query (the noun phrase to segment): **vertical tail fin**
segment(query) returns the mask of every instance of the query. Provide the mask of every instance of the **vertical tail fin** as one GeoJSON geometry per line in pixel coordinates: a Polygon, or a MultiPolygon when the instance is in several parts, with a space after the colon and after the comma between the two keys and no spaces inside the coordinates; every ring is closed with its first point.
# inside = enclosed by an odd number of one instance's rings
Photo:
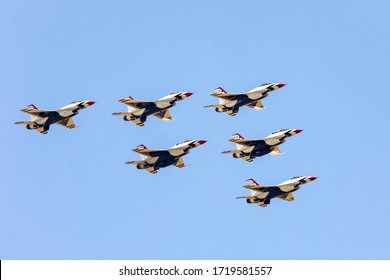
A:
{"type": "Polygon", "coordinates": [[[214,94],[228,93],[221,87],[218,87],[214,90],[214,94]]]}
{"type": "Polygon", "coordinates": [[[238,133],[236,133],[232,135],[232,139],[245,139],[243,136],[238,133]]]}
{"type": "MultiPolygon", "coordinates": [[[[31,111],[38,110],[38,109],[34,104],[31,104],[27,105],[28,106],[20,111],[27,113],[31,111]]],[[[31,115],[31,119],[32,121],[35,117],[31,115]]]]}
{"type": "Polygon", "coordinates": [[[38,108],[33,104],[29,104],[26,109],[34,110],[38,110],[38,108]]]}
{"type": "MultiPolygon", "coordinates": [[[[136,110],[137,109],[131,106],[127,105],[126,104],[128,111],[128,112],[132,112],[136,110]]],[[[134,98],[130,96],[129,96],[126,98],[123,99],[130,100],[134,100],[134,98]]],[[[123,100],[122,98],[121,100],[123,100]]]]}
{"type": "Polygon", "coordinates": [[[250,188],[253,187],[260,186],[255,180],[251,178],[252,179],[247,179],[246,181],[247,185],[243,187],[249,188],[247,189],[250,189],[250,194],[251,196],[255,196],[259,194],[259,191],[258,190],[254,190],[250,188]]]}
{"type": "Polygon", "coordinates": [[[27,105],[28,106],[20,111],[27,112],[33,110],[38,110],[38,109],[34,104],[31,104],[27,105]]]}
{"type": "Polygon", "coordinates": [[[251,178],[246,180],[247,186],[259,186],[259,184],[253,179],[251,178]]]}
{"type": "MultiPolygon", "coordinates": [[[[246,139],[243,136],[238,133],[234,133],[236,134],[233,134],[231,140],[235,140],[246,139]]],[[[243,148],[244,146],[238,143],[236,143],[236,149],[239,150],[243,148]]]]}
{"type": "MultiPolygon", "coordinates": [[[[141,144],[139,145],[135,148],[132,150],[139,153],[139,152],[143,152],[142,151],[147,149],[147,147],[145,145],[141,144]]],[[[148,157],[148,156],[141,154],[140,155],[141,159],[144,160],[148,157]]]]}
{"type": "MultiPolygon", "coordinates": [[[[217,87],[211,95],[214,96],[219,97],[217,96],[221,94],[225,94],[227,93],[222,87],[218,87],[218,89],[217,87]]],[[[219,104],[222,104],[226,102],[226,100],[221,98],[217,98],[219,99],[219,104]]]]}
{"type": "Polygon", "coordinates": [[[147,147],[145,145],[142,144],[138,145],[135,149],[134,147],[133,151],[138,152],[142,151],[143,150],[147,149],[147,147]]]}

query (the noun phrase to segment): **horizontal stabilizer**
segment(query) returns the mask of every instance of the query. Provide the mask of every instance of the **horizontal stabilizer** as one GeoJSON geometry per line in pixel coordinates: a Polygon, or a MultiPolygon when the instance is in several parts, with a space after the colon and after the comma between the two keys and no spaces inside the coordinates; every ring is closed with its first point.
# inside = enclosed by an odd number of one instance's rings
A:
{"type": "Polygon", "coordinates": [[[115,112],[113,113],[112,114],[112,115],[119,116],[131,116],[134,114],[127,112],[115,112]]]}
{"type": "Polygon", "coordinates": [[[232,154],[239,153],[242,151],[240,150],[227,150],[229,151],[224,151],[221,153],[226,154],[232,154]]]}
{"type": "Polygon", "coordinates": [[[222,104],[216,104],[214,105],[207,105],[203,107],[205,108],[222,108],[225,106],[222,104]]]}
{"type": "Polygon", "coordinates": [[[144,111],[144,109],[140,109],[136,108],[138,109],[132,109],[131,111],[125,112],[116,112],[112,113],[112,115],[125,116],[136,117],[140,117],[144,111]]]}
{"type": "Polygon", "coordinates": [[[236,197],[236,199],[247,199],[251,197],[249,196],[243,196],[239,197],[236,197]]]}
{"type": "Polygon", "coordinates": [[[125,163],[127,164],[141,164],[146,162],[144,160],[140,160],[138,161],[129,161],[125,163]]]}
{"type": "Polygon", "coordinates": [[[17,121],[19,122],[15,122],[15,124],[19,124],[22,125],[27,124],[25,125],[31,124],[35,124],[35,122],[31,121],[17,121]]]}

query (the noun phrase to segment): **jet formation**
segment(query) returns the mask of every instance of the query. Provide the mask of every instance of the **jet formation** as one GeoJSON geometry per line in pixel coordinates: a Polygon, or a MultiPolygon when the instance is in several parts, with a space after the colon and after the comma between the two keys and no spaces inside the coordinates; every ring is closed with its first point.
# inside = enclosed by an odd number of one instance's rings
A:
{"type": "Polygon", "coordinates": [[[47,134],[51,124],[57,124],[64,127],[71,129],[75,127],[72,117],[78,114],[80,109],[84,109],[94,104],[94,101],[81,101],[77,100],[68,105],[63,107],[58,110],[40,110],[32,104],[21,110],[31,116],[31,121],[24,121],[16,122],[16,124],[26,125],[26,128],[30,130],[36,130],[43,134],[47,134]]]}
{"type": "Polygon", "coordinates": [[[216,88],[214,92],[210,95],[219,98],[219,104],[215,105],[208,105],[204,108],[215,108],[215,112],[222,112],[226,113],[231,116],[235,116],[239,111],[239,107],[245,106],[257,110],[261,110],[265,109],[263,105],[261,100],[268,96],[269,93],[273,91],[281,88],[285,86],[285,84],[279,83],[263,83],[263,84],[245,93],[228,93],[221,87],[216,88]]]}
{"type": "Polygon", "coordinates": [[[114,112],[113,115],[122,116],[125,121],[131,121],[139,126],[143,126],[148,116],[153,116],[168,122],[173,120],[168,109],[176,105],[176,102],[190,97],[194,93],[188,92],[174,92],[170,94],[155,101],[134,100],[131,96],[124,98],[120,99],[119,101],[127,106],[128,110],[127,112],[114,112]]]}
{"type": "Polygon", "coordinates": [[[222,154],[232,154],[234,158],[241,158],[249,162],[252,162],[254,158],[263,156],[267,154],[271,154],[277,156],[282,154],[280,151],[278,146],[286,141],[286,138],[290,137],[299,133],[303,130],[299,129],[287,129],[285,128],[278,131],[274,132],[263,139],[246,139],[236,132],[233,136],[229,141],[236,144],[236,149],[234,150],[223,151],[222,154]]]}
{"type": "MultiPolygon", "coordinates": [[[[122,116],[125,121],[130,121],[139,126],[144,126],[148,116],[152,116],[168,122],[173,120],[169,111],[178,102],[191,96],[193,92],[174,92],[155,101],[135,100],[130,96],[118,100],[127,106],[127,112],[113,112],[114,116],[122,116]]],[[[189,153],[191,149],[204,145],[205,140],[186,140],[165,150],[148,149],[143,143],[132,150],[140,155],[142,160],[125,162],[136,165],[137,169],[143,169],[153,174],[157,173],[160,168],[164,168],[172,165],[182,169],[185,165],[182,157],[189,153]]],[[[284,128],[269,135],[262,139],[246,139],[238,133],[234,134],[229,141],[236,144],[236,149],[221,152],[225,154],[231,154],[235,158],[240,158],[251,163],[255,158],[269,154],[277,156],[282,154],[278,146],[288,138],[300,133],[302,129],[288,129],[284,128]]],[[[281,83],[263,83],[263,84],[245,93],[229,93],[219,86],[211,95],[219,99],[219,104],[204,106],[208,108],[214,108],[218,112],[223,112],[231,116],[235,116],[243,106],[258,110],[266,109],[261,102],[269,93],[285,86],[281,83]]],[[[30,130],[36,130],[43,134],[47,134],[51,124],[57,124],[71,129],[76,127],[73,121],[72,117],[78,114],[80,110],[93,105],[95,101],[82,101],[78,100],[57,110],[40,110],[32,104],[21,110],[31,116],[30,121],[21,121],[15,123],[25,125],[30,130]]],[[[296,200],[292,193],[299,190],[301,185],[317,180],[317,176],[296,176],[278,185],[265,186],[258,184],[254,179],[248,179],[245,187],[251,191],[250,195],[236,198],[241,199],[246,199],[247,203],[254,204],[264,207],[270,204],[271,199],[278,198],[288,201],[296,200]]]]}
{"type": "Polygon", "coordinates": [[[194,148],[202,145],[208,141],[202,140],[186,140],[181,142],[166,150],[161,150],[149,149],[143,144],[137,146],[133,151],[139,153],[142,159],[138,161],[129,161],[125,164],[135,164],[138,169],[144,169],[150,173],[155,174],[160,169],[172,165],[182,169],[185,165],[182,157],[190,152],[190,150],[194,148]]]}
{"type": "Polygon", "coordinates": [[[249,196],[245,196],[237,197],[237,199],[246,199],[247,203],[252,204],[256,204],[260,206],[265,207],[270,204],[270,200],[274,198],[278,198],[282,199],[286,201],[291,201],[296,200],[292,193],[300,189],[300,185],[312,182],[318,178],[315,176],[296,176],[278,185],[274,185],[268,186],[258,184],[255,180],[249,178],[246,182],[248,184],[243,187],[250,190],[251,194],[249,196]]]}

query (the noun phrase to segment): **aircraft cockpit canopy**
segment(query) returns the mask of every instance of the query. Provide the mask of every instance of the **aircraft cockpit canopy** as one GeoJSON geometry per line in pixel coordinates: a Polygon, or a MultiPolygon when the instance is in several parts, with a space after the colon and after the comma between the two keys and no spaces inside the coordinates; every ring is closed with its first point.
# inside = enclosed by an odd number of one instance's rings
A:
{"type": "Polygon", "coordinates": [[[83,102],[80,100],[76,100],[71,103],[73,104],[83,102]]]}
{"type": "Polygon", "coordinates": [[[274,134],[285,131],[290,130],[286,128],[283,128],[278,131],[273,132],[272,134],[274,134]]]}
{"type": "Polygon", "coordinates": [[[193,141],[192,139],[189,139],[185,140],[181,142],[176,144],[177,145],[184,144],[182,143],[187,143],[193,141]]]}
{"type": "Polygon", "coordinates": [[[303,177],[304,176],[295,176],[290,179],[295,179],[303,177]]]}
{"type": "Polygon", "coordinates": [[[272,83],[266,82],[260,85],[263,86],[270,85],[272,83]]]}

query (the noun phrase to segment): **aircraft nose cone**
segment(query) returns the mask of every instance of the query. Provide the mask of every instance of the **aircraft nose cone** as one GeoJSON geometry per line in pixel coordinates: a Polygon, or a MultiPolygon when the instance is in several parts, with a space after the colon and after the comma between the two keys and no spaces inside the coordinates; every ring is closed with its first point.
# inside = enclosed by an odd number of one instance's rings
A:
{"type": "Polygon", "coordinates": [[[208,141],[204,140],[200,140],[197,142],[201,145],[202,145],[208,141]]]}
{"type": "Polygon", "coordinates": [[[298,134],[304,130],[300,129],[296,129],[293,131],[297,134],[298,134]]]}
{"type": "Polygon", "coordinates": [[[88,104],[90,106],[96,103],[94,102],[96,101],[87,101],[86,104],[88,104]]]}
{"type": "Polygon", "coordinates": [[[316,180],[318,177],[316,176],[311,176],[308,178],[312,181],[316,180]]]}
{"type": "Polygon", "coordinates": [[[285,86],[287,84],[280,83],[276,85],[279,87],[277,88],[281,88],[285,86]]]}
{"type": "Polygon", "coordinates": [[[194,94],[191,92],[187,92],[183,94],[187,97],[188,97],[194,94]]]}

